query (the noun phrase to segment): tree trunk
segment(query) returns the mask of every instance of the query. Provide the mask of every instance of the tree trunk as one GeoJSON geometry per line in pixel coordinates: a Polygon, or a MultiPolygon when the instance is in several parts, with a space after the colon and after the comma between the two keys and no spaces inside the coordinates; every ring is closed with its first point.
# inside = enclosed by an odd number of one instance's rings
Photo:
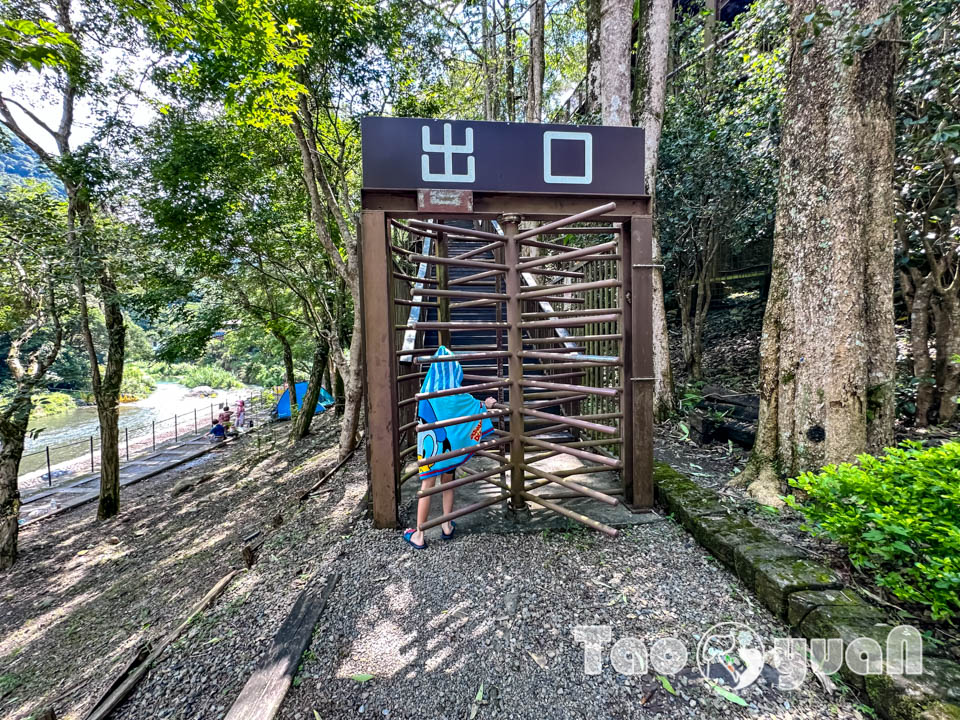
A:
{"type": "Polygon", "coordinates": [[[600,41],[601,7],[602,0],[586,0],[585,16],[586,28],[586,61],[587,71],[585,81],[585,111],[588,116],[595,116],[600,107],[601,97],[601,45],[600,41]]]}
{"type": "Polygon", "coordinates": [[[631,125],[630,48],[633,4],[632,0],[602,0],[600,24],[601,100],[602,121],[603,125],[626,126],[631,125]]]}
{"type": "Polygon", "coordinates": [[[545,62],[544,47],[545,0],[533,0],[530,11],[530,58],[528,68],[527,101],[526,106],[526,121],[532,123],[541,123],[542,109],[542,98],[545,62]]]}
{"type": "MultiPolygon", "coordinates": [[[[645,130],[645,161],[644,174],[646,190],[650,196],[652,214],[654,219],[653,248],[654,263],[659,264],[661,260],[656,210],[656,175],[665,103],[672,9],[670,0],[640,0],[638,21],[640,42],[636,54],[634,97],[633,101],[636,124],[645,130]]],[[[671,368],[662,276],[660,272],[653,272],[653,330],[654,390],[654,414],[656,419],[663,420],[671,414],[676,406],[671,368]]]]}
{"type": "MultiPolygon", "coordinates": [[[[797,0],[791,7],[791,49],[782,122],[781,160],[770,295],[764,318],[761,346],[761,402],[756,443],[741,482],[749,482],[749,491],[763,503],[780,504],[780,475],[794,476],[832,462],[850,461],[859,453],[878,450],[892,441],[895,346],[893,331],[893,177],[894,127],[893,80],[896,63],[896,22],[884,26],[877,41],[855,54],[850,65],[844,64],[843,40],[852,28],[842,22],[821,32],[806,52],[800,47],[808,31],[804,17],[817,9],[817,0],[797,0]]],[[[892,0],[854,0],[858,23],[869,23],[893,8],[892,0]]],[[[823,9],[844,11],[840,0],[830,0],[823,9]]]]}
{"type": "Polygon", "coordinates": [[[291,419],[297,418],[298,408],[295,389],[296,383],[292,348],[289,341],[283,333],[277,332],[273,332],[275,337],[281,345],[282,349],[285,382],[290,390],[290,401],[291,419]]]}
{"type": "Polygon", "coordinates": [[[100,495],[98,509],[98,519],[102,520],[115,516],[120,509],[120,484],[119,480],[120,466],[119,441],[119,400],[124,364],[126,330],[118,292],[114,281],[105,263],[101,260],[99,283],[108,338],[107,361],[99,391],[96,395],[101,440],[100,459],[100,495]]]}
{"type": "Polygon", "coordinates": [[[496,119],[497,70],[495,60],[496,51],[495,18],[490,18],[487,0],[481,0],[484,59],[483,65],[484,77],[484,120],[491,121],[496,119]]]}
{"type": "Polygon", "coordinates": [[[515,28],[513,24],[512,8],[509,0],[503,0],[504,18],[504,27],[506,91],[505,105],[506,109],[506,121],[511,122],[516,121],[516,101],[517,95],[516,76],[515,39],[515,28]]]}
{"type": "Polygon", "coordinates": [[[302,409],[294,421],[292,436],[294,442],[301,440],[308,435],[320,394],[323,372],[329,356],[329,346],[325,341],[317,340],[315,345],[313,359],[307,387],[302,404],[302,409]]]}
{"type": "Polygon", "coordinates": [[[7,569],[15,563],[18,553],[19,512],[21,504],[18,486],[18,470],[24,447],[24,440],[32,407],[31,393],[28,391],[14,396],[0,418],[0,570],[7,569]]]}
{"type": "Polygon", "coordinates": [[[362,325],[359,313],[355,313],[353,327],[350,350],[350,359],[347,375],[344,379],[344,414],[341,425],[341,431],[339,445],[339,458],[343,459],[356,446],[358,433],[360,427],[363,402],[363,360],[362,325]]]}
{"type": "Polygon", "coordinates": [[[677,298],[680,312],[681,328],[681,349],[684,371],[689,377],[692,373],[693,361],[693,345],[692,308],[694,300],[693,278],[686,274],[681,274],[678,279],[677,298]]]}
{"type": "Polygon", "coordinates": [[[954,359],[960,349],[960,302],[955,288],[951,286],[946,292],[940,295],[940,311],[944,318],[943,327],[938,329],[937,345],[938,365],[943,358],[942,381],[939,386],[939,414],[938,423],[943,424],[950,423],[956,414],[958,395],[960,391],[960,364],[954,359]]]}
{"type": "Polygon", "coordinates": [[[345,385],[343,377],[338,368],[335,368],[335,387],[334,391],[336,412],[337,417],[342,417],[345,411],[345,385]]]}
{"type": "Polygon", "coordinates": [[[715,243],[711,235],[710,245],[706,254],[707,261],[697,268],[697,293],[692,322],[693,326],[691,376],[696,382],[703,379],[702,363],[703,355],[703,337],[709,305],[711,300],[711,288],[709,280],[711,264],[710,260],[715,253],[715,243]]]}
{"type": "Polygon", "coordinates": [[[933,374],[933,363],[930,355],[929,340],[930,306],[932,290],[932,279],[928,276],[913,285],[910,326],[913,373],[918,381],[916,399],[915,426],[926,427],[930,420],[930,412],[933,406],[936,386],[933,374]]]}
{"type": "Polygon", "coordinates": [[[118,291],[94,236],[93,220],[89,206],[81,191],[71,182],[65,181],[68,196],[67,223],[68,242],[73,249],[75,282],[77,287],[80,327],[90,366],[91,387],[97,405],[101,443],[100,494],[97,519],[105,519],[116,515],[119,510],[119,445],[118,412],[120,387],[122,380],[126,331],[118,291]],[[102,374],[90,325],[86,279],[88,266],[96,270],[108,340],[106,365],[102,374]]]}

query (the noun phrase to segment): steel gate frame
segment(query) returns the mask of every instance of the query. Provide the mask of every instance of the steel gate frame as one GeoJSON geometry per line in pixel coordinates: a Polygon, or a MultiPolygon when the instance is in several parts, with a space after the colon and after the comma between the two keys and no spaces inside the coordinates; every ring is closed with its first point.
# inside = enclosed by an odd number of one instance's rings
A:
{"type": "MultiPolygon", "coordinates": [[[[469,200],[470,213],[456,207],[446,211],[424,207],[422,191],[362,191],[361,221],[361,305],[363,336],[364,388],[368,433],[367,450],[374,525],[379,528],[397,528],[401,479],[400,436],[397,357],[390,234],[390,221],[406,219],[459,220],[502,220],[505,234],[516,235],[519,220],[555,221],[589,211],[609,199],[616,207],[593,219],[619,223],[619,249],[621,257],[620,300],[622,331],[620,375],[622,384],[621,407],[621,474],[625,503],[634,512],[650,508],[653,503],[653,393],[652,299],[654,265],[652,227],[649,196],[609,197],[531,193],[504,193],[453,190],[469,200]]],[[[514,503],[525,503],[530,496],[524,490],[523,451],[516,455],[523,423],[514,406],[512,427],[521,429],[512,433],[509,496],[514,503]]],[[[514,334],[512,345],[516,347],[520,321],[517,296],[508,305],[507,332],[514,334]]],[[[511,372],[512,398],[516,398],[520,380],[511,372]]],[[[509,357],[515,371],[520,359],[515,352],[509,357]]],[[[516,252],[516,242],[505,236],[506,246],[516,252]]],[[[506,273],[515,279],[519,271],[506,273]]]]}

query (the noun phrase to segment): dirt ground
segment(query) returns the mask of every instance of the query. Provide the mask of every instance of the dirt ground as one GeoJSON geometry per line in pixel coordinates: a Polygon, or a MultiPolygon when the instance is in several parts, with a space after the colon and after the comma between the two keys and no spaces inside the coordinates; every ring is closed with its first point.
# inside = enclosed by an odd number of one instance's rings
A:
{"type": "Polygon", "coordinates": [[[278,717],[294,720],[352,717],[465,718],[672,718],[733,716],[772,718],[865,718],[869,714],[848,691],[829,697],[812,678],[799,691],[781,691],[767,675],[739,693],[744,705],[734,704],[706,685],[694,662],[699,639],[716,622],[740,622],[752,628],[767,645],[789,633],[736,580],[669,519],[624,531],[613,540],[580,530],[521,535],[469,534],[445,543],[431,530],[428,551],[417,552],[401,542],[398,531],[375,530],[358,512],[366,490],[366,464],[360,452],[316,495],[299,507],[294,498],[335,464],[335,426],[325,424],[306,444],[259,460],[240,444],[127,489],[120,518],[98,525],[93,504],[23,529],[21,561],[1,578],[3,605],[0,615],[0,717],[20,719],[53,705],[59,718],[82,718],[117,671],[144,640],[160,637],[186,617],[190,608],[231,568],[240,566],[241,539],[282,512],[283,526],[271,533],[253,569],[243,571],[162,656],[112,717],[122,720],[145,718],[222,718],[255,668],[302,589],[338,572],[339,578],[278,717]],[[634,636],[647,648],[668,635],[681,639],[690,654],[690,665],[664,682],[651,670],[627,676],[612,669],[608,644],[601,674],[584,675],[583,647],[571,634],[577,625],[609,625],[614,639],[634,636]],[[170,491],[185,479],[204,481],[174,498],[170,491]]]}
{"type": "Polygon", "coordinates": [[[124,490],[120,517],[98,524],[95,502],[20,530],[20,557],[14,568],[0,575],[0,718],[21,718],[52,704],[59,718],[80,716],[93,703],[111,669],[116,670],[145,639],[157,637],[183,620],[189,609],[232,567],[241,567],[242,538],[281,512],[286,518],[297,511],[290,497],[307,488],[336,463],[335,426],[318,418],[318,434],[293,451],[266,456],[258,463],[255,446],[236,444],[124,490]],[[171,490],[185,478],[201,484],[173,499],[171,490]]]}

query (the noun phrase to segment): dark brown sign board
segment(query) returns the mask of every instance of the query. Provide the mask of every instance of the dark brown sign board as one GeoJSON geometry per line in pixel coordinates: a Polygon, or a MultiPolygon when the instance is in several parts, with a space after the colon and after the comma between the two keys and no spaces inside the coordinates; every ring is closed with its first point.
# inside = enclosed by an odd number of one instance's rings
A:
{"type": "Polygon", "coordinates": [[[361,120],[362,137],[363,189],[368,190],[408,190],[443,188],[488,192],[542,193],[613,196],[643,196],[644,134],[642,128],[485,122],[406,118],[366,117],[361,120]]]}

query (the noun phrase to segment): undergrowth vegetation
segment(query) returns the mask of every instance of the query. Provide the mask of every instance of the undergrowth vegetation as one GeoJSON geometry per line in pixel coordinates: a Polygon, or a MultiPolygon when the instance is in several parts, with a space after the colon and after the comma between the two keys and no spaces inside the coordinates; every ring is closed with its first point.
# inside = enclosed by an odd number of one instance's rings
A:
{"type": "Polygon", "coordinates": [[[845,547],[854,566],[874,578],[876,583],[901,600],[926,607],[933,619],[951,621],[960,616],[960,443],[952,442],[926,449],[919,443],[909,441],[879,457],[860,455],[857,464],[828,465],[819,474],[805,473],[788,482],[801,492],[800,497],[791,495],[786,498],[787,504],[802,513],[807,521],[804,529],[815,535],[827,536],[845,547]]]}
{"type": "Polygon", "coordinates": [[[197,365],[190,363],[151,363],[149,367],[149,372],[161,380],[180,383],[189,388],[194,388],[200,386],[208,386],[218,389],[230,389],[243,387],[243,383],[228,371],[220,367],[205,365],[197,365]]]}

